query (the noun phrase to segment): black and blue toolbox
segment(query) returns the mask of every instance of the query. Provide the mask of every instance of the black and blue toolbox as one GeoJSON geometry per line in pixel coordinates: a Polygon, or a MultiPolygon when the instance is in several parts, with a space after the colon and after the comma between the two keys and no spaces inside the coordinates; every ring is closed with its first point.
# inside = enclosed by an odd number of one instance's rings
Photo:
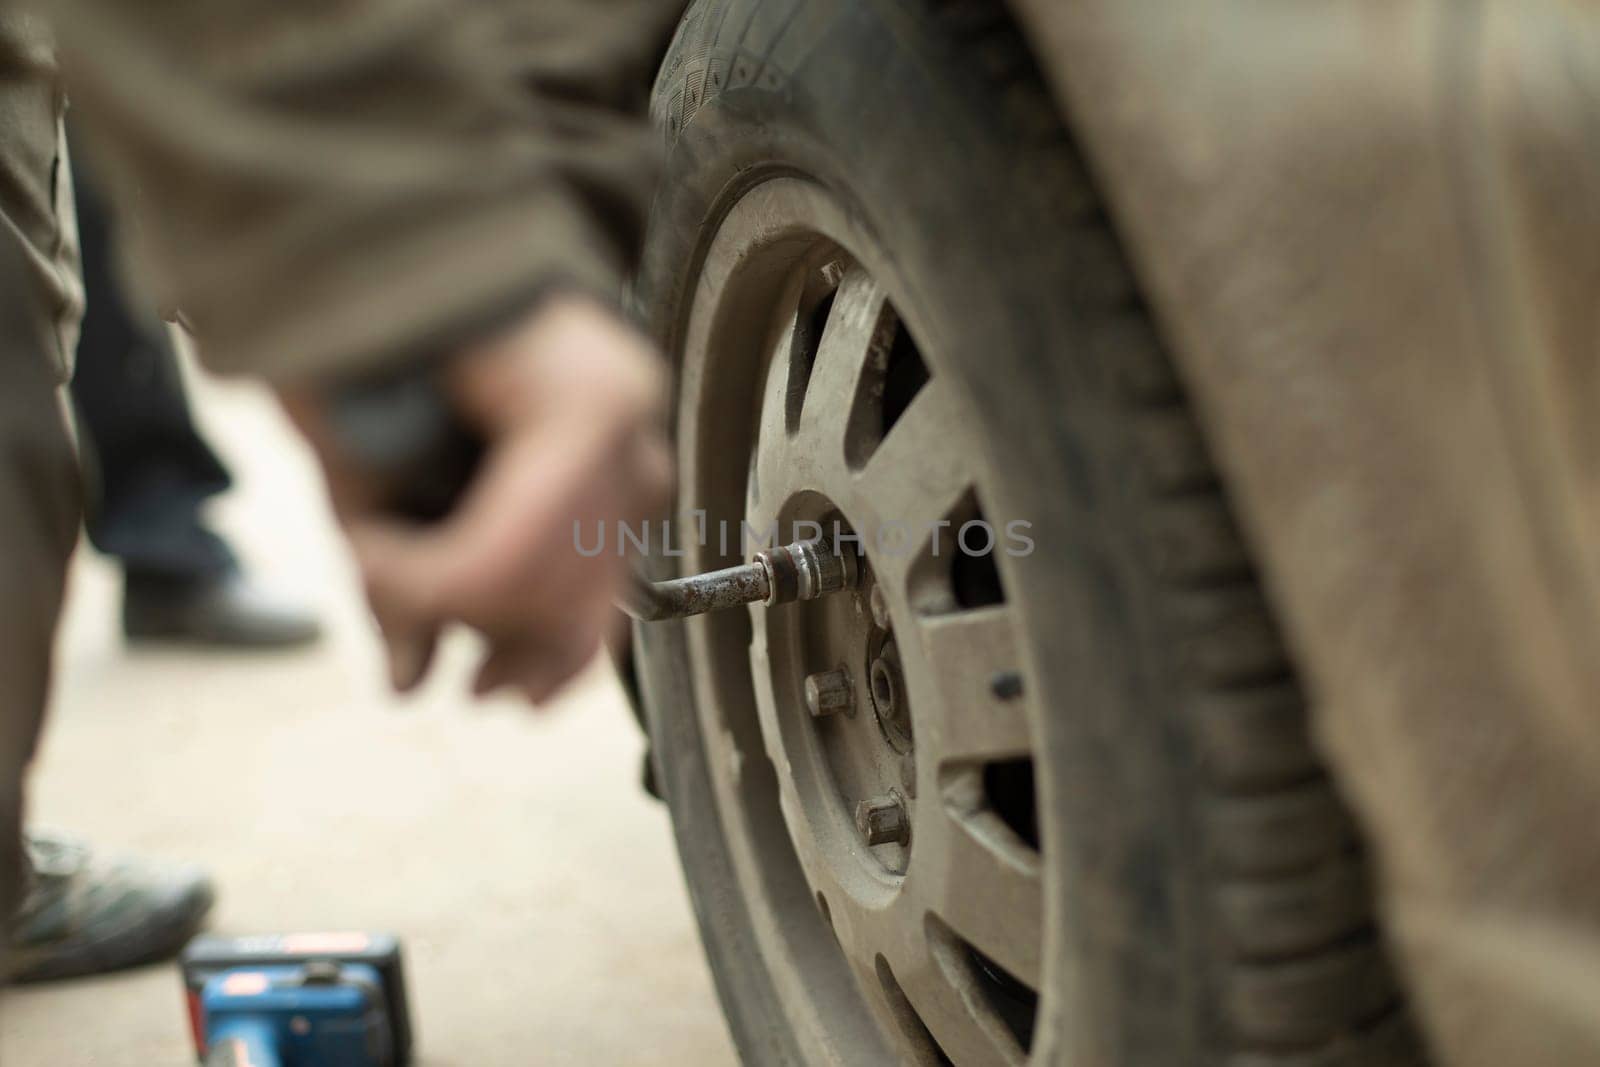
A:
{"type": "Polygon", "coordinates": [[[413,1041],[400,946],[392,935],[366,933],[317,933],[228,938],[200,937],[184,949],[181,964],[191,1026],[199,1057],[206,1067],[403,1067],[410,1062],[413,1041]]]}

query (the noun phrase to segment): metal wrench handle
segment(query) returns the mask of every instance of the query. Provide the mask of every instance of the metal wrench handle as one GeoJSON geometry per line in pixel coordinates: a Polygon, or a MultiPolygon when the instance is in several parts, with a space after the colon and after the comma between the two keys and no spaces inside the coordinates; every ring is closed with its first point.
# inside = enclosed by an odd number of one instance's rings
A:
{"type": "Polygon", "coordinates": [[[759,551],[751,563],[693,576],[654,583],[635,573],[621,607],[640,622],[684,618],[753,603],[778,604],[815,599],[856,586],[859,575],[859,560],[854,552],[837,553],[821,541],[806,541],[759,551]]]}

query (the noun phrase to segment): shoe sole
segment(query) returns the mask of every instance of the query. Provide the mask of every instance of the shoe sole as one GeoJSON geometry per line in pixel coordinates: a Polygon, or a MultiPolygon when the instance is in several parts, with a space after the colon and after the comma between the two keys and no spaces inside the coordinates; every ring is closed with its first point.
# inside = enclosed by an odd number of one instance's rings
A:
{"type": "Polygon", "coordinates": [[[136,925],[99,940],[79,946],[65,946],[51,951],[36,962],[24,965],[12,975],[11,982],[18,985],[90,976],[124,970],[173,956],[199,931],[214,904],[214,893],[210,886],[197,884],[157,909],[157,915],[151,922],[136,925]]]}

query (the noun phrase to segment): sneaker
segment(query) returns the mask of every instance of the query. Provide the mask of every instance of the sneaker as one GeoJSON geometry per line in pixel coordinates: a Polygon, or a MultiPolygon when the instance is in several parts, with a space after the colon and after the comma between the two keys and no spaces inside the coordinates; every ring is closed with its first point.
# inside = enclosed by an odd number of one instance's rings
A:
{"type": "Polygon", "coordinates": [[[214,900],[213,886],[205,874],[193,866],[169,866],[123,857],[103,857],[80,842],[62,836],[32,831],[25,834],[24,845],[32,867],[32,884],[20,910],[12,917],[6,935],[9,943],[0,984],[84,976],[151,962],[175,954],[200,927],[214,900]]]}
{"type": "Polygon", "coordinates": [[[235,571],[210,578],[174,578],[130,573],[125,580],[123,623],[125,635],[133,642],[178,642],[243,650],[287,648],[309,644],[320,638],[321,626],[308,608],[268,589],[235,571]]]}

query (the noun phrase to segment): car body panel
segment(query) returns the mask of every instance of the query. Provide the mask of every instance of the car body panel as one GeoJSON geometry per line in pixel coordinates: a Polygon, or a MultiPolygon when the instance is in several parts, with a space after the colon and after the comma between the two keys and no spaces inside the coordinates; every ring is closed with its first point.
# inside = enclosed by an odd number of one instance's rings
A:
{"type": "MultiPolygon", "coordinates": [[[[1593,878],[1586,849],[1526,849],[1530,834],[1580,842],[1600,800],[1600,724],[1594,714],[1600,674],[1600,276],[1600,9],[1580,4],[1211,0],[1012,0],[1105,196],[1202,414],[1319,708],[1318,733],[1380,853],[1389,919],[1420,985],[1423,1014],[1438,1023],[1463,1004],[1513,1003],[1542,1015],[1558,1055],[1537,1062],[1579,1062],[1595,1051],[1560,1007],[1467,959],[1495,941],[1501,913],[1593,929],[1595,907],[1572,889],[1593,878]],[[1520,883],[1486,874],[1516,867],[1520,883]]],[[[1453,1020],[1435,1032],[1464,1063],[1518,1062],[1515,1030],[1453,1020]]]]}

